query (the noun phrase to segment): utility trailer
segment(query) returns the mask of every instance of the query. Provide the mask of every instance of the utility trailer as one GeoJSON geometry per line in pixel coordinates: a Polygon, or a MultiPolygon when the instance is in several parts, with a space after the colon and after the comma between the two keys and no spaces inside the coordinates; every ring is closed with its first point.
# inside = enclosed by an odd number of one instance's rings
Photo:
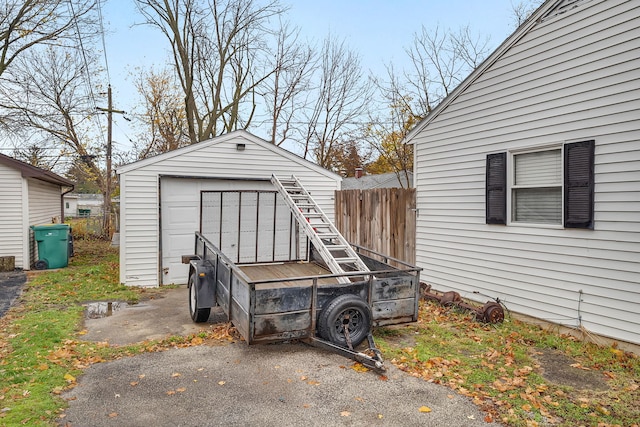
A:
{"type": "Polygon", "coordinates": [[[220,306],[229,322],[233,324],[248,344],[269,343],[297,340],[337,352],[378,371],[384,371],[383,360],[373,341],[372,327],[417,321],[420,292],[420,268],[365,248],[347,243],[296,178],[281,181],[272,175],[275,192],[254,192],[243,197],[251,202],[242,202],[242,194],[233,197],[235,204],[224,203],[224,194],[220,195],[218,218],[231,216],[225,210],[237,210],[231,217],[238,218],[234,224],[224,224],[221,219],[215,232],[195,232],[195,254],[183,256],[183,262],[189,264],[189,310],[193,322],[206,322],[213,307],[220,306]],[[368,350],[361,352],[356,349],[364,340],[368,340],[368,350]],[[259,255],[263,252],[273,254],[268,261],[259,255]],[[225,233],[233,235],[233,244],[225,237],[225,233]],[[226,255],[220,246],[230,248],[226,255]],[[265,212],[272,212],[265,222],[265,212]],[[282,250],[285,241],[289,249],[282,250]]]}

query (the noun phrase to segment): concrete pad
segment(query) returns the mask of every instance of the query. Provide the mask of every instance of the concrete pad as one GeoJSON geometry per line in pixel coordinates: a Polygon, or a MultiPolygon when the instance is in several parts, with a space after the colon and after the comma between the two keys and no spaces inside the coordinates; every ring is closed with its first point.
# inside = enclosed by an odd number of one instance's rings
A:
{"type": "Polygon", "coordinates": [[[131,305],[119,304],[116,300],[111,307],[111,314],[104,317],[85,319],[85,326],[87,333],[82,339],[89,341],[107,342],[112,345],[124,345],[149,340],[158,340],[174,335],[190,335],[207,329],[211,326],[207,323],[199,324],[193,323],[189,315],[188,302],[188,290],[186,285],[178,288],[165,290],[159,297],[131,305]]]}

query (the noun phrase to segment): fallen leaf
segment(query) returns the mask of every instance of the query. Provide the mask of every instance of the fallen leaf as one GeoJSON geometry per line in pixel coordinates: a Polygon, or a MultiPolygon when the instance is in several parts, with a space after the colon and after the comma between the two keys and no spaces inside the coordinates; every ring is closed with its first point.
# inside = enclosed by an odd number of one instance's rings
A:
{"type": "Polygon", "coordinates": [[[63,378],[67,381],[67,382],[72,383],[76,381],[76,378],[72,375],[68,373],[66,374],[65,374],[63,378]]]}
{"type": "Polygon", "coordinates": [[[379,414],[377,415],[378,419],[382,419],[385,417],[381,414],[379,414]]]}
{"type": "Polygon", "coordinates": [[[422,406],[417,410],[422,413],[428,413],[432,411],[431,408],[430,408],[426,406],[422,406]]]}
{"type": "Polygon", "coordinates": [[[321,384],[319,382],[314,380],[309,380],[311,381],[307,381],[307,384],[312,385],[317,385],[321,384]]]}
{"type": "Polygon", "coordinates": [[[521,408],[525,411],[531,411],[532,408],[531,405],[527,404],[523,404],[521,408]]]}
{"type": "Polygon", "coordinates": [[[176,391],[176,392],[180,392],[181,393],[187,390],[186,389],[185,387],[179,387],[181,388],[177,388],[176,391]]]}
{"type": "Polygon", "coordinates": [[[343,417],[348,417],[352,414],[351,413],[347,411],[343,411],[339,414],[343,417]]]}
{"type": "Polygon", "coordinates": [[[182,375],[179,373],[174,373],[170,376],[174,377],[178,377],[182,375]]]}
{"type": "Polygon", "coordinates": [[[118,416],[118,413],[114,412],[113,412],[109,414],[108,415],[109,418],[114,418],[118,416]]]}
{"type": "Polygon", "coordinates": [[[370,369],[360,363],[357,362],[353,364],[351,368],[355,371],[361,373],[366,372],[370,371],[368,370],[370,369]]]}
{"type": "Polygon", "coordinates": [[[219,385],[221,386],[226,384],[226,382],[224,381],[219,381],[218,384],[219,385]]]}
{"type": "Polygon", "coordinates": [[[137,381],[134,381],[130,382],[131,387],[132,386],[134,386],[138,385],[138,382],[137,381]]]}
{"type": "Polygon", "coordinates": [[[177,392],[174,390],[170,390],[165,393],[168,395],[173,395],[177,392]]]}
{"type": "Polygon", "coordinates": [[[141,374],[137,377],[140,379],[143,379],[145,376],[145,374],[141,374]]]}

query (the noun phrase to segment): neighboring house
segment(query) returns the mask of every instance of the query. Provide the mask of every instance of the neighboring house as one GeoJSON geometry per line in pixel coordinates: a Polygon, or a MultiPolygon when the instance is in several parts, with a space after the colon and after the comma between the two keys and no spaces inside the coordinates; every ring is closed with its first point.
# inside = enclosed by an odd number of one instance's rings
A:
{"type": "Polygon", "coordinates": [[[64,194],[63,200],[64,206],[64,218],[70,218],[68,217],[74,218],[78,216],[78,195],[75,193],[64,194]]]}
{"type": "Polygon", "coordinates": [[[64,198],[65,216],[72,217],[102,216],[103,212],[104,198],[102,194],[70,193],[71,194],[66,194],[64,198]]]}
{"type": "Polygon", "coordinates": [[[33,166],[2,154],[0,156],[0,256],[15,256],[15,267],[29,270],[36,255],[30,226],[55,222],[61,222],[64,216],[62,198],[65,191],[73,190],[74,183],[54,173],[33,166]]]}
{"type": "MultiPolygon", "coordinates": [[[[183,284],[187,282],[188,266],[181,263],[181,256],[194,253],[194,233],[215,221],[222,223],[216,216],[220,210],[211,207],[223,195],[246,193],[257,191],[276,191],[270,180],[272,174],[282,177],[297,176],[326,214],[333,219],[334,203],[334,192],[340,188],[341,177],[245,131],[237,131],[117,168],[120,180],[120,281],[126,285],[153,286],[164,284],[183,284]],[[208,195],[215,195],[212,201],[208,195]]],[[[225,200],[233,199],[225,196],[225,200]]]]}
{"type": "Polygon", "coordinates": [[[361,190],[379,188],[412,188],[413,184],[413,176],[412,172],[403,172],[399,175],[394,172],[372,175],[363,175],[361,170],[356,170],[356,175],[357,176],[343,179],[341,189],[346,190],[358,189],[361,190]]]}
{"type": "Polygon", "coordinates": [[[425,268],[421,278],[439,290],[456,290],[465,297],[484,302],[488,296],[500,298],[510,310],[566,326],[580,328],[618,340],[640,344],[640,1],[613,0],[548,0],[451,94],[407,135],[407,141],[414,144],[415,162],[414,175],[417,192],[417,263],[425,268]]]}

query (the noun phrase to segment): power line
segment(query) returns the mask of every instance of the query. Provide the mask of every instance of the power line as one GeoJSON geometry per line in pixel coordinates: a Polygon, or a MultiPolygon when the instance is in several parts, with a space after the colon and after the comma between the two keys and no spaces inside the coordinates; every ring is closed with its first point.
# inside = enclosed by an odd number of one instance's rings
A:
{"type": "Polygon", "coordinates": [[[111,84],[109,68],[107,56],[106,44],[105,39],[105,34],[103,20],[102,9],[101,11],[102,1],[98,0],[97,5],[98,14],[100,26],[100,31],[104,57],[105,64],[105,68],[107,75],[107,79],[109,87],[111,84]]]}
{"type": "MultiPolygon", "coordinates": [[[[76,13],[73,4],[73,0],[69,0],[69,4],[72,15],[76,18],[75,23],[76,33],[81,53],[85,67],[85,76],[87,83],[89,95],[94,110],[97,109],[97,104],[93,90],[93,84],[91,80],[91,74],[89,71],[89,67],[85,49],[80,30],[76,13]]],[[[98,133],[100,137],[104,140],[104,134],[102,129],[96,121],[96,125],[98,129],[98,133]]],[[[98,9],[100,12],[100,2],[98,2],[98,9]]]]}

